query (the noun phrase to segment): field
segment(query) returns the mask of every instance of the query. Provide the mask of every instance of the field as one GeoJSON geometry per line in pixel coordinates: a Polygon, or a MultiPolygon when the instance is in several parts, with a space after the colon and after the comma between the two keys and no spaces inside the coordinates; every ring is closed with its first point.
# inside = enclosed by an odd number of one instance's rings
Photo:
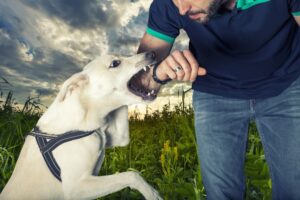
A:
{"type": "MultiPolygon", "coordinates": [[[[161,195],[167,200],[186,199],[190,200],[199,199],[205,199],[205,191],[201,179],[201,174],[196,153],[196,148],[195,135],[193,125],[193,111],[191,106],[182,106],[182,103],[172,108],[168,103],[161,110],[146,114],[144,119],[140,119],[137,113],[130,117],[130,129],[131,139],[130,144],[126,147],[110,149],[106,150],[106,156],[100,174],[103,175],[132,170],[140,172],[143,177],[158,190],[161,195]]],[[[15,106],[12,93],[10,93],[5,97],[1,96],[3,101],[0,101],[0,192],[10,177],[26,135],[34,126],[41,114],[40,104],[37,99],[32,99],[28,98],[23,107],[19,108],[15,106]]],[[[271,199],[271,184],[268,168],[266,164],[263,149],[254,124],[250,125],[245,171],[247,178],[247,184],[246,199],[257,200],[271,199]]],[[[106,200],[144,199],[137,191],[127,188],[119,192],[100,199],[106,200]]]]}

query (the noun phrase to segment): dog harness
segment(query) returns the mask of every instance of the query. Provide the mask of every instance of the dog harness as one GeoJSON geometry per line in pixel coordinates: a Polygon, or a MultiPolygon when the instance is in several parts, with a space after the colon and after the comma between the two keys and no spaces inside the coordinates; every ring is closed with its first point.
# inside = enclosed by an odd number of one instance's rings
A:
{"type": "Polygon", "coordinates": [[[82,138],[90,135],[96,132],[100,138],[101,143],[100,148],[101,151],[99,156],[95,167],[93,171],[93,175],[97,175],[101,167],[104,158],[105,140],[105,133],[100,130],[86,131],[72,131],[68,132],[58,135],[49,134],[41,132],[36,126],[28,135],[34,136],[35,137],[41,153],[49,169],[55,178],[59,180],[61,183],[61,173],[60,168],[55,159],[53,155],[53,150],[54,150],[63,143],[82,138]]]}

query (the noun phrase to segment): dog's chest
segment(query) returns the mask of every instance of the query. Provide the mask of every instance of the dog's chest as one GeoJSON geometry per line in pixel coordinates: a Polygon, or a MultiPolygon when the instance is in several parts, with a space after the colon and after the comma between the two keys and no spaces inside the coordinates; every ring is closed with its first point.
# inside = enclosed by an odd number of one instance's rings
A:
{"type": "Polygon", "coordinates": [[[58,163],[61,167],[62,168],[67,169],[74,168],[74,166],[77,166],[78,168],[82,168],[83,170],[94,171],[95,166],[97,165],[99,156],[101,156],[103,152],[102,146],[105,146],[105,137],[103,137],[103,138],[96,133],[93,134],[88,136],[80,139],[71,141],[64,144],[60,146],[55,150],[53,152],[54,156],[58,162],[58,163]]]}

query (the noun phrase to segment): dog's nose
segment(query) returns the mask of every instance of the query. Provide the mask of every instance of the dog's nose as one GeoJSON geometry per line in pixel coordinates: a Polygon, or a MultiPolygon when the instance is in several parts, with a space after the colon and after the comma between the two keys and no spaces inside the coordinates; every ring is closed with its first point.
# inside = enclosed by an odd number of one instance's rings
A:
{"type": "Polygon", "coordinates": [[[150,59],[154,59],[156,57],[155,52],[151,51],[146,53],[146,58],[150,59]]]}

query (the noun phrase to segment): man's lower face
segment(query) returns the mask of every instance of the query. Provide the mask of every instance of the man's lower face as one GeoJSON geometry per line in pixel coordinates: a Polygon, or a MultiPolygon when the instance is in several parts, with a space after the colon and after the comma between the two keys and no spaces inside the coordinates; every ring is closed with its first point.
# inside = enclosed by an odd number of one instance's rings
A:
{"type": "Polygon", "coordinates": [[[223,1],[221,0],[212,0],[210,4],[206,10],[202,10],[197,12],[190,13],[188,14],[190,18],[197,21],[201,23],[206,23],[213,17],[214,17],[220,8],[222,4],[223,1]]]}

